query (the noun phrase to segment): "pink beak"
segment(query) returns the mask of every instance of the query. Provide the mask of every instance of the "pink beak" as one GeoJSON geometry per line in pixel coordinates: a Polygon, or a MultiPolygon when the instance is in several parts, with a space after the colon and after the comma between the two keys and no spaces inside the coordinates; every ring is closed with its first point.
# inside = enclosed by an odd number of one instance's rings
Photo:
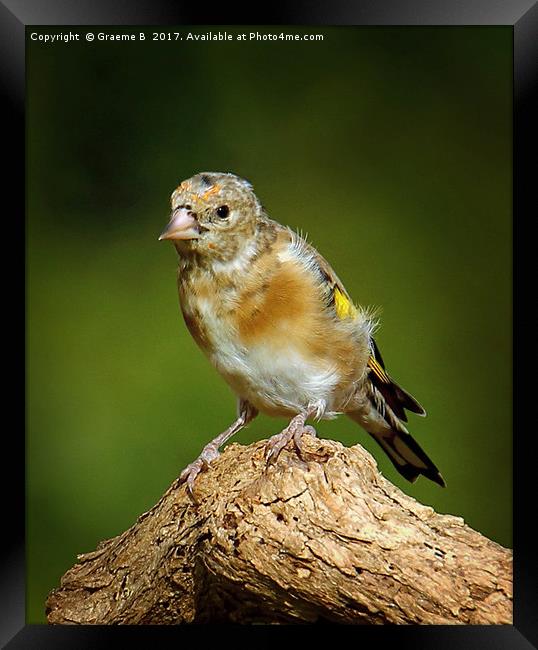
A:
{"type": "Polygon", "coordinates": [[[181,207],[183,208],[178,208],[172,212],[172,216],[170,221],[159,237],[159,240],[186,240],[198,238],[199,234],[198,223],[192,213],[188,209],[181,207]]]}

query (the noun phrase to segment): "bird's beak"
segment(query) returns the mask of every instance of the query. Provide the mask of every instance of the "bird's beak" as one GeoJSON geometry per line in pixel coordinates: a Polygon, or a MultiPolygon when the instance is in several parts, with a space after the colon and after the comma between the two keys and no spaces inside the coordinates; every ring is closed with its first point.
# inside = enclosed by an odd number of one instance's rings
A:
{"type": "Polygon", "coordinates": [[[178,208],[172,212],[171,219],[159,237],[159,240],[185,240],[194,239],[199,236],[199,232],[197,220],[189,210],[185,208],[178,208]]]}

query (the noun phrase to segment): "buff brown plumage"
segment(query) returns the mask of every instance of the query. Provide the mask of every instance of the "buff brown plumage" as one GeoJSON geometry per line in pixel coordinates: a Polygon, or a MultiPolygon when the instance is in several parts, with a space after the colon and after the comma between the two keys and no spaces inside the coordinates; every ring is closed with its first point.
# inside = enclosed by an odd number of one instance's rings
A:
{"type": "Polygon", "coordinates": [[[290,418],[290,425],[267,441],[267,461],[272,462],[291,439],[301,453],[301,435],[316,432],[305,423],[309,418],[329,419],[344,413],[370,433],[387,454],[397,470],[411,482],[421,474],[441,485],[445,484],[437,468],[405,428],[406,410],[422,415],[426,413],[416,400],[390,378],[373,336],[376,323],[369,311],[355,304],[327,261],[299,235],[270,218],[247,181],[233,174],[208,172],[198,174],[180,184],[171,196],[171,219],[159,239],[172,241],[179,255],[178,284],[181,309],[186,324],[193,338],[238,397],[238,418],[230,427],[205,446],[199,457],[180,474],[192,495],[196,476],[217,457],[221,446],[260,412],[290,418]]]}

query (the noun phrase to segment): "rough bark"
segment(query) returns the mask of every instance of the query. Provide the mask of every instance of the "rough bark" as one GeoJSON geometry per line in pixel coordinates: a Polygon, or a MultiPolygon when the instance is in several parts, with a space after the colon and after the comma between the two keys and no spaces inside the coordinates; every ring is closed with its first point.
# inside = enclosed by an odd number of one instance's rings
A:
{"type": "Polygon", "coordinates": [[[123,534],[100,543],[96,551],[78,556],[79,562],[62,577],[60,587],[51,592],[46,603],[49,624],[171,624],[195,622],[287,623],[294,622],[324,622],[378,624],[512,624],[512,553],[468,527],[460,517],[439,514],[401,492],[378,472],[374,459],[361,447],[344,448],[340,443],[303,436],[307,457],[301,460],[293,448],[285,448],[273,467],[264,463],[264,441],[245,447],[233,443],[196,482],[197,505],[192,501],[176,480],[156,505],[123,534]]]}

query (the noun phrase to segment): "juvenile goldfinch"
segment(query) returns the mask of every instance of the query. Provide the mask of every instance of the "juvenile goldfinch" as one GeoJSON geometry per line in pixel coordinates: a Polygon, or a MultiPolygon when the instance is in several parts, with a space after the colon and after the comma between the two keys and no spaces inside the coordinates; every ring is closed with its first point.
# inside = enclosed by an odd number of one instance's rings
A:
{"type": "Polygon", "coordinates": [[[444,481],[437,468],[402,424],[407,421],[405,409],[421,415],[426,413],[418,402],[390,378],[373,337],[374,322],[368,311],[354,305],[343,285],[325,259],[296,233],[269,218],[249,183],[232,173],[199,173],[180,184],[171,195],[171,219],[158,239],[172,241],[179,255],[178,280],[180,304],[185,322],[193,338],[238,397],[238,417],[230,427],[205,446],[197,460],[185,468],[180,477],[192,495],[195,478],[219,455],[219,447],[260,413],[291,418],[287,428],[269,439],[266,449],[266,459],[272,462],[291,439],[300,454],[302,433],[316,433],[306,422],[309,418],[328,419],[345,414],[364,428],[386,452],[397,470],[411,482],[421,474],[444,487],[444,481]]]}

